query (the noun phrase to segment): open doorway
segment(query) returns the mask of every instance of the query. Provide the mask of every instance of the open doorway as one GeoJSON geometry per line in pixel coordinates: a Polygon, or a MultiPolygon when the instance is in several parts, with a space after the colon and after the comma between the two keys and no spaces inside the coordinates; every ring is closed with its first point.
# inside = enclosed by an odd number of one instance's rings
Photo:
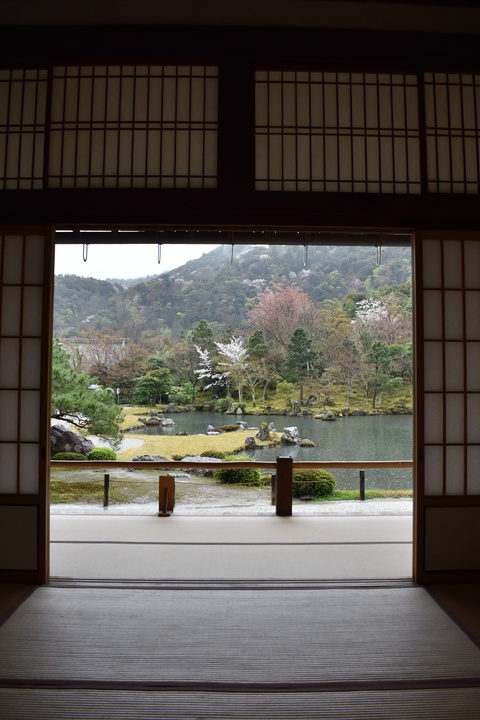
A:
{"type": "MultiPolygon", "coordinates": [[[[206,556],[210,544],[247,548],[256,554],[259,578],[278,579],[330,579],[411,577],[412,451],[411,258],[409,236],[361,238],[313,233],[276,236],[256,233],[229,235],[230,244],[218,244],[219,233],[202,233],[194,245],[186,243],[193,233],[152,233],[148,243],[126,245],[134,233],[122,233],[122,246],[103,245],[105,234],[57,233],[55,362],[69,362],[74,372],[88,373],[91,396],[110,393],[111,418],[122,407],[121,443],[108,442],[84,428],[94,446],[109,447],[120,461],[152,458],[229,460],[243,453],[246,460],[267,462],[282,454],[296,461],[365,461],[365,467],[378,461],[406,463],[407,467],[366,469],[366,502],[359,501],[359,467],[337,467],[330,472],[310,469],[306,484],[294,483],[294,518],[305,518],[303,529],[277,525],[271,538],[244,517],[273,515],[270,487],[260,471],[245,470],[233,477],[233,470],[202,477],[179,471],[175,517],[190,520],[184,535],[157,536],[158,471],[122,469],[110,484],[109,508],[103,508],[103,474],[96,471],[96,482],[82,478],[86,471],[76,469],[73,480],[56,467],[52,472],[53,575],[79,576],[65,569],[86,543],[113,550],[95,565],[100,576],[123,580],[111,558],[132,555],[131,545],[141,545],[143,558],[159,544],[184,543],[198,568],[196,552],[206,556]],[[283,553],[283,570],[275,559],[273,571],[258,561],[259,546],[283,553]],[[132,531],[103,526],[99,537],[98,521],[123,515],[132,531]],[[211,530],[198,532],[197,517],[213,517],[211,530]],[[126,249],[124,271],[113,271],[113,259],[126,249]],[[78,275],[65,264],[73,250],[78,275]],[[90,519],[95,536],[89,536],[81,517],[90,519]],[[145,251],[145,270],[132,268],[145,251]],[[379,570],[371,568],[375,550],[379,570]],[[138,517],[149,521],[139,530],[138,517]],[[392,564],[393,551],[402,559],[392,564]]],[[[162,579],[174,571],[158,565],[158,556],[141,571],[134,560],[134,579],[162,579]]],[[[70,418],[53,401],[58,423],[70,418]]],[[[244,577],[251,577],[253,565],[239,563],[244,577]]],[[[80,576],[92,577],[83,561],[80,576]]],[[[216,580],[222,571],[212,569],[216,580]]]]}

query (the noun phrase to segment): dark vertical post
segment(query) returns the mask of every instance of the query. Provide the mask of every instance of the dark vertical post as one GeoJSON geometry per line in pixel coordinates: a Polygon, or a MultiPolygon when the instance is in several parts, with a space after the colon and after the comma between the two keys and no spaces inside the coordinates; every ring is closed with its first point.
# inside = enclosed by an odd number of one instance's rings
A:
{"type": "Polygon", "coordinates": [[[110,479],[109,474],[104,474],[103,500],[103,507],[108,507],[109,503],[109,485],[110,479]]]}
{"type": "Polygon", "coordinates": [[[293,462],[291,457],[277,457],[276,480],[276,516],[292,516],[292,468],[293,462]]]}
{"type": "Polygon", "coordinates": [[[359,497],[361,501],[365,501],[365,471],[360,469],[359,474],[359,497]]]}
{"type": "Polygon", "coordinates": [[[275,505],[276,503],[276,475],[274,472],[271,476],[271,505],[275,505]]]}
{"type": "Polygon", "coordinates": [[[175,477],[168,475],[159,475],[159,508],[158,517],[168,517],[173,512],[175,503],[175,477]]]}

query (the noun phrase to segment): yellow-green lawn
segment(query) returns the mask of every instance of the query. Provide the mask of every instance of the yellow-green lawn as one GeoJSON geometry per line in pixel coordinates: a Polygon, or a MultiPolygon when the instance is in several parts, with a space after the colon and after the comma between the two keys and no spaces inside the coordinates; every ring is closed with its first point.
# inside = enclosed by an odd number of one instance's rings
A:
{"type": "Polygon", "coordinates": [[[125,435],[124,437],[144,440],[144,445],[131,449],[122,451],[117,453],[117,459],[127,461],[138,455],[159,455],[172,460],[174,456],[196,456],[206,452],[216,451],[231,454],[242,450],[245,446],[245,438],[252,435],[252,430],[240,430],[209,436],[205,435],[173,436],[152,435],[146,434],[125,435]]]}

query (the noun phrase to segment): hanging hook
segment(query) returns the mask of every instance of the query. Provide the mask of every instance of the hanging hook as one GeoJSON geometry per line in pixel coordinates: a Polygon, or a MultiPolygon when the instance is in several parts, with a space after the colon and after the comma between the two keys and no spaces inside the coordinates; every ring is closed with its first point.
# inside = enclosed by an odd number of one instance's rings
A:
{"type": "Polygon", "coordinates": [[[308,250],[309,248],[310,232],[307,237],[307,239],[304,245],[304,255],[303,264],[304,268],[306,268],[308,263],[308,250]]]}
{"type": "Polygon", "coordinates": [[[86,262],[87,262],[88,256],[88,244],[84,242],[82,251],[83,261],[86,262]]]}
{"type": "Polygon", "coordinates": [[[382,245],[383,244],[379,243],[376,246],[376,267],[380,267],[382,260],[382,245]]]}
{"type": "Polygon", "coordinates": [[[157,262],[160,266],[161,260],[162,250],[162,246],[159,242],[157,245],[157,262]]]}
{"type": "Polygon", "coordinates": [[[235,234],[236,233],[232,232],[232,236],[231,253],[231,264],[233,264],[234,256],[234,246],[235,234]]]}

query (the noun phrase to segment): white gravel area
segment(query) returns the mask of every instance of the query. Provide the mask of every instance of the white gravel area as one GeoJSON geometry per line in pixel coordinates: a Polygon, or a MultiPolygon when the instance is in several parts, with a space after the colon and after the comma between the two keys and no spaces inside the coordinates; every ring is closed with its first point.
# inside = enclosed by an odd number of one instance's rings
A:
{"type": "MultiPolygon", "coordinates": [[[[128,450],[137,448],[141,447],[144,443],[144,439],[138,438],[124,437],[121,442],[119,448],[120,451],[128,450]]],[[[87,436],[89,440],[93,443],[95,447],[100,446],[104,446],[107,444],[105,438],[100,437],[96,436],[87,436]]]]}
{"type": "MultiPolygon", "coordinates": [[[[397,515],[408,516],[413,514],[413,501],[409,499],[390,499],[386,498],[361,501],[337,501],[318,503],[311,502],[293,503],[293,515],[306,516],[379,516],[397,515]]],[[[178,503],[175,509],[175,515],[220,516],[251,516],[274,515],[274,508],[268,501],[258,500],[253,504],[230,504],[224,503],[209,507],[202,505],[178,503]]],[[[107,508],[90,504],[80,505],[73,505],[55,504],[51,505],[51,514],[120,515],[156,515],[158,511],[157,503],[142,504],[112,505],[107,508]]]]}

